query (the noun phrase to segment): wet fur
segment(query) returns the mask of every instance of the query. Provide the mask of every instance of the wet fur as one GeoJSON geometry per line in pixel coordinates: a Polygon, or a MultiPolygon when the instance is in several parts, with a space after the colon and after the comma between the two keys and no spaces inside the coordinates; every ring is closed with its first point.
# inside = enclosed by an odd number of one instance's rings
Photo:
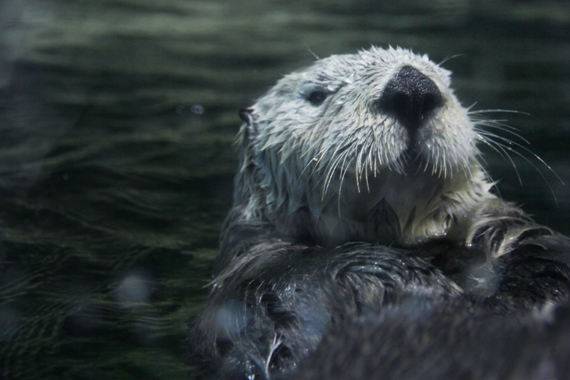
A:
{"type": "MultiPolygon", "coordinates": [[[[247,122],[242,126],[238,140],[241,153],[240,167],[236,179],[234,204],[224,228],[224,235],[231,234],[235,225],[257,226],[260,232],[276,233],[294,241],[305,241],[331,248],[347,242],[364,241],[404,247],[413,247],[434,239],[448,239],[467,246],[476,245],[491,258],[507,253],[511,247],[504,243],[525,234],[526,229],[534,230],[531,234],[553,234],[545,228],[536,229],[536,224],[521,211],[499,199],[489,191],[492,186],[480,164],[477,143],[485,140],[449,88],[449,72],[432,63],[426,56],[418,56],[407,50],[373,48],[358,54],[334,56],[317,62],[304,71],[286,76],[251,108],[241,112],[247,122]],[[387,82],[402,66],[413,66],[429,77],[442,93],[443,105],[432,113],[414,136],[390,114],[378,110],[377,103],[387,82]],[[327,98],[318,106],[311,105],[307,97],[316,90],[325,93],[327,98]],[[505,220],[502,227],[516,225],[516,229],[504,228],[497,233],[499,219],[505,220]]],[[[227,265],[237,253],[232,246],[224,244],[232,236],[223,236],[220,267],[227,265]]]]}
{"type": "Polygon", "coordinates": [[[455,299],[447,303],[413,299],[395,308],[388,307],[376,316],[354,319],[328,332],[315,352],[303,362],[295,376],[297,380],[322,379],[341,379],[345,380],[376,379],[436,380],[451,379],[521,380],[568,379],[570,372],[568,354],[570,350],[570,306],[555,308],[549,305],[534,313],[511,313],[507,315],[481,308],[481,304],[469,299],[455,299]]]}
{"type": "MultiPolygon", "coordinates": [[[[311,351],[325,352],[324,358],[314,357],[327,369],[326,352],[341,332],[366,318],[365,329],[354,328],[354,343],[365,338],[370,332],[395,324],[385,316],[384,309],[401,313],[404,305],[422,300],[432,309],[461,325],[472,317],[459,306],[443,307],[439,305],[467,305],[499,325],[523,322],[539,331],[541,322],[532,320],[532,311],[549,302],[565,302],[570,284],[570,240],[536,223],[521,210],[490,193],[491,184],[479,162],[478,142],[487,142],[450,90],[449,72],[408,50],[373,48],[353,55],[331,56],[303,71],[286,76],[250,108],[240,112],[245,122],[239,133],[240,165],[235,182],[234,205],[223,228],[210,301],[193,323],[189,339],[194,357],[214,363],[221,378],[288,378],[311,351]],[[414,128],[402,124],[402,120],[380,106],[384,90],[403,67],[412,67],[429,78],[441,94],[442,101],[414,128]],[[316,349],[323,336],[329,336],[322,347],[316,349]]],[[[444,340],[434,342],[434,350],[460,343],[444,340]]],[[[465,357],[469,368],[469,354],[458,346],[458,357],[465,357]]],[[[447,326],[427,322],[430,329],[443,330],[447,326]]],[[[394,346],[400,355],[407,355],[407,347],[394,346]]]]}

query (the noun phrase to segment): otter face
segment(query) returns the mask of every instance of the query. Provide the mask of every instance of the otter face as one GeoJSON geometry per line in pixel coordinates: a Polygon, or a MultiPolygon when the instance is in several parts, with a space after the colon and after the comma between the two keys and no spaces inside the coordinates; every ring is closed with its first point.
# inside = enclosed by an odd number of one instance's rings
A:
{"type": "Polygon", "coordinates": [[[270,221],[279,232],[328,246],[359,240],[408,246],[446,235],[451,225],[466,209],[465,202],[472,204],[486,195],[489,187],[478,163],[477,135],[467,114],[450,89],[450,73],[433,63],[425,56],[418,56],[407,50],[373,48],[353,55],[339,55],[318,61],[306,70],[284,77],[244,115],[247,123],[242,131],[244,152],[238,183],[246,184],[250,191],[236,190],[236,203],[247,203],[247,215],[270,221]]]}

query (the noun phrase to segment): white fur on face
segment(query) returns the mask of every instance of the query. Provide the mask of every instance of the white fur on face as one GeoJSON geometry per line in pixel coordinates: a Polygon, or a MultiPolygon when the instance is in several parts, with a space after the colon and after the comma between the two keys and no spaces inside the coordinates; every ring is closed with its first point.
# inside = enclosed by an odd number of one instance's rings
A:
{"type": "Polygon", "coordinates": [[[308,234],[320,244],[330,246],[349,241],[360,240],[411,245],[446,234],[453,220],[466,213],[469,206],[488,196],[489,186],[477,161],[477,137],[467,113],[450,90],[450,73],[433,63],[425,56],[414,55],[410,50],[373,48],[353,55],[339,55],[318,61],[306,70],[285,77],[253,106],[254,137],[247,147],[251,162],[257,170],[253,204],[267,210],[255,211],[275,223],[277,229],[291,235],[308,234]],[[410,131],[395,118],[381,111],[378,102],[388,82],[405,66],[411,66],[429,78],[440,90],[443,101],[441,107],[433,111],[417,131],[413,140],[410,131]],[[324,99],[321,103],[311,101],[311,96],[317,92],[324,99]]]}

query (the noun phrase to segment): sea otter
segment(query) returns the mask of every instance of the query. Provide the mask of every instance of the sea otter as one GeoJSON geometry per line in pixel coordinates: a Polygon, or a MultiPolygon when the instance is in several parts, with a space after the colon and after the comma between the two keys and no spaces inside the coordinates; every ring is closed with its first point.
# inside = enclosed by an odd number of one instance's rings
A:
{"type": "Polygon", "coordinates": [[[355,54],[330,56],[302,71],[285,76],[252,106],[239,112],[244,123],[239,132],[240,163],[235,182],[234,203],[223,228],[210,301],[203,312],[192,323],[189,341],[193,354],[213,362],[223,378],[290,378],[301,361],[316,348],[323,336],[359,318],[376,318],[387,308],[399,308],[418,298],[442,306],[460,299],[487,313],[519,316],[551,302],[564,302],[570,291],[570,240],[535,222],[520,209],[498,198],[489,190],[493,187],[481,164],[477,143],[493,144],[454,95],[450,87],[450,73],[428,59],[404,49],[372,48],[355,54]]]}

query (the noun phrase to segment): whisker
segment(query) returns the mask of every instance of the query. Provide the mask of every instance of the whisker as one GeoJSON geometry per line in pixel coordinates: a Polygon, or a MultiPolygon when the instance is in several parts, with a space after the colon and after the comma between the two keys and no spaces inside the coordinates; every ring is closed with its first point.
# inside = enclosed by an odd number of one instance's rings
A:
{"type": "Polygon", "coordinates": [[[328,164],[325,179],[325,186],[323,192],[323,199],[326,194],[331,183],[335,173],[341,161],[345,161],[351,151],[348,149],[338,155],[332,161],[330,166],[328,164]]]}
{"type": "Polygon", "coordinates": [[[477,124],[479,125],[475,129],[480,131],[480,126],[492,128],[497,129],[509,134],[518,138],[524,142],[530,145],[529,141],[521,135],[514,131],[518,131],[518,129],[502,123],[498,120],[488,120],[484,121],[479,121],[477,124]]]}
{"type": "MultiPolygon", "coordinates": [[[[564,182],[552,168],[539,156],[523,145],[515,141],[488,131],[481,131],[480,129],[479,134],[484,142],[490,147],[494,148],[495,152],[498,149],[502,151],[511,162],[513,167],[517,168],[509,153],[516,155],[532,166],[546,183],[552,195],[557,206],[558,206],[558,201],[555,193],[547,178],[537,165],[532,162],[529,158],[515,148],[520,149],[533,157],[537,160],[564,185],[564,182]]],[[[519,174],[518,170],[516,170],[517,176],[522,187],[522,180],[519,174]]]]}
{"type": "Polygon", "coordinates": [[[502,157],[508,159],[514,169],[518,179],[520,185],[523,186],[523,182],[518,169],[516,165],[502,144],[491,139],[493,134],[485,134],[484,131],[480,131],[480,141],[481,141],[496,152],[502,157]]]}
{"type": "MultiPolygon", "coordinates": [[[[528,113],[516,110],[496,109],[489,109],[477,110],[471,111],[469,107],[468,112],[469,115],[475,114],[479,114],[498,113],[510,113],[514,114],[531,115],[528,113]]],[[[475,102],[473,106],[476,104],[475,102]]]]}
{"type": "Polygon", "coordinates": [[[436,65],[441,66],[447,62],[453,59],[464,56],[464,54],[457,54],[455,55],[445,57],[442,61],[441,61],[436,65]]]}
{"type": "MultiPolygon", "coordinates": [[[[560,178],[556,172],[539,156],[533,152],[528,148],[516,142],[504,137],[491,133],[487,132],[486,136],[492,137],[496,138],[505,142],[509,145],[513,145],[523,150],[527,153],[531,155],[536,159],[550,171],[563,185],[565,185],[564,181],[560,178]]],[[[530,163],[538,170],[538,167],[532,163],[529,159],[514,149],[510,147],[503,145],[503,147],[511,151],[512,151],[526,160],[530,163]]]]}
{"type": "MultiPolygon", "coordinates": [[[[532,161],[522,154],[516,150],[508,146],[504,148],[512,152],[524,160],[536,169],[539,174],[543,179],[546,183],[555,201],[557,208],[558,206],[558,201],[555,193],[552,187],[545,176],[542,172],[532,161]]],[[[554,174],[559,181],[564,185],[564,183],[554,170],[548,165],[539,157],[535,154],[526,149],[526,151],[533,155],[537,159],[550,170],[550,172],[554,174]]]]}
{"type": "Polygon", "coordinates": [[[340,182],[339,190],[337,200],[337,206],[339,219],[343,218],[342,217],[341,212],[341,194],[345,177],[346,173],[348,169],[348,165],[345,167],[347,155],[346,154],[341,167],[340,182]]]}

